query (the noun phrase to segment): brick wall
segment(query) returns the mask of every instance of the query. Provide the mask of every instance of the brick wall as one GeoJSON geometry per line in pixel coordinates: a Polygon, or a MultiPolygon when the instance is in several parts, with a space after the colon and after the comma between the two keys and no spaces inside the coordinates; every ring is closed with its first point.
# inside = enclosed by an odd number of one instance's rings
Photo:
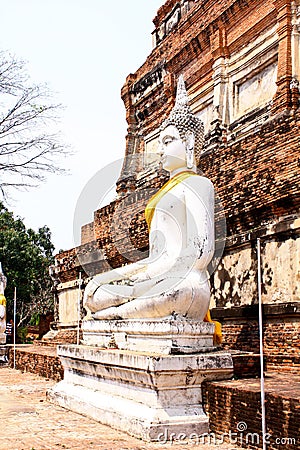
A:
{"type": "MultiPolygon", "coordinates": [[[[42,341],[36,341],[35,344],[37,345],[46,346],[50,346],[55,347],[59,344],[77,344],[77,328],[67,328],[63,327],[51,332],[50,336],[46,335],[40,340],[42,341]]],[[[82,333],[80,329],[79,340],[83,339],[82,338],[82,333]]]]}
{"type": "MultiPolygon", "coordinates": [[[[274,370],[284,372],[299,372],[300,366],[300,307],[298,302],[294,304],[276,304],[264,305],[263,310],[263,341],[265,361],[265,370],[270,371],[274,370]]],[[[226,309],[221,308],[212,310],[212,316],[222,323],[223,343],[223,348],[230,351],[251,352],[255,354],[259,354],[258,306],[249,306],[244,308],[239,307],[226,309]]]]}
{"type": "MultiPolygon", "coordinates": [[[[300,366],[300,339],[299,341],[300,332],[299,319],[293,319],[288,323],[283,323],[279,320],[273,321],[265,324],[263,329],[264,337],[263,341],[264,343],[265,367],[267,371],[274,370],[284,372],[299,372],[300,366]]],[[[226,322],[222,325],[223,339],[224,344],[223,348],[229,350],[236,350],[244,352],[250,352],[259,353],[259,338],[258,321],[250,320],[244,324],[237,321],[226,322]]]]}
{"type": "Polygon", "coordinates": [[[299,209],[300,202],[299,193],[299,155],[298,151],[300,140],[300,114],[298,110],[295,115],[286,114],[272,119],[266,124],[260,127],[248,137],[234,144],[221,147],[218,151],[205,155],[201,159],[201,166],[204,172],[214,184],[217,192],[222,201],[226,215],[228,235],[232,236],[255,229],[263,224],[285,215],[295,214],[299,209]]]}
{"type": "MultiPolygon", "coordinates": [[[[183,15],[178,23],[159,43],[139,69],[127,79],[122,91],[122,95],[127,111],[127,119],[129,126],[129,133],[135,134],[137,128],[141,134],[145,136],[158,127],[162,119],[167,116],[172,107],[175,93],[175,85],[174,80],[183,72],[188,87],[194,94],[210,82],[212,78],[214,61],[222,55],[227,57],[233,54],[252,41],[268,28],[274,26],[277,20],[277,11],[272,0],[262,2],[258,0],[245,1],[241,0],[227,0],[220,1],[212,0],[203,2],[194,2],[194,6],[187,15],[183,15]],[[132,101],[131,94],[133,85],[152,71],[155,66],[164,62],[166,76],[162,84],[155,87],[152,93],[139,100],[135,105],[132,101]],[[146,113],[140,115],[141,120],[137,116],[136,111],[146,113]]],[[[157,30],[164,19],[171,11],[174,6],[174,2],[166,2],[154,20],[157,30]]],[[[127,154],[131,153],[133,146],[127,147],[127,154]]],[[[280,56],[285,60],[286,56],[282,50],[280,56]]],[[[286,40],[286,36],[283,40],[283,46],[286,40]]]]}
{"type": "MultiPolygon", "coordinates": [[[[35,347],[31,345],[29,346],[17,346],[16,351],[15,368],[21,371],[33,373],[43,377],[52,379],[56,381],[63,379],[63,368],[59,358],[56,354],[56,349],[42,348],[41,346],[35,347]]],[[[8,356],[10,367],[14,367],[14,356],[13,347],[10,347],[8,356]]]]}
{"type": "MultiPolygon", "coordinates": [[[[230,442],[229,433],[233,433],[231,443],[238,447],[258,449],[262,448],[261,421],[261,404],[259,380],[237,380],[229,382],[210,382],[205,384],[203,389],[205,410],[209,416],[210,430],[220,439],[224,437],[225,442],[230,442]]],[[[270,443],[266,447],[271,450],[280,449],[295,450],[299,448],[300,400],[296,382],[289,382],[286,378],[274,379],[266,379],[266,415],[267,431],[270,435],[268,439],[270,443]]]]}
{"type": "Polygon", "coordinates": [[[92,222],[93,223],[86,224],[81,227],[81,244],[83,245],[90,242],[94,240],[94,223],[92,222]]]}

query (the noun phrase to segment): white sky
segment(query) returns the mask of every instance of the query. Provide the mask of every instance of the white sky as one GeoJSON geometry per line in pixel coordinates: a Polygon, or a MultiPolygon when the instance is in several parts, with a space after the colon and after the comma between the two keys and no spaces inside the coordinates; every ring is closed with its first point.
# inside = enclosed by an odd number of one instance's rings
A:
{"type": "MultiPolygon", "coordinates": [[[[73,228],[73,218],[77,200],[84,187],[99,169],[124,156],[126,130],[125,109],[120,96],[120,91],[128,74],[133,73],[142,65],[152,48],[151,32],[155,29],[152,20],[165,0],[0,0],[1,11],[0,20],[0,48],[28,61],[28,71],[33,82],[47,82],[54,95],[54,100],[65,106],[60,126],[65,141],[70,143],[75,154],[62,161],[62,165],[71,172],[66,176],[51,175],[41,186],[25,191],[16,191],[10,192],[14,199],[8,206],[16,214],[23,218],[27,226],[36,229],[47,224],[52,232],[52,238],[57,250],[74,247],[73,228]]],[[[94,211],[90,211],[87,221],[92,221],[94,211]]]]}

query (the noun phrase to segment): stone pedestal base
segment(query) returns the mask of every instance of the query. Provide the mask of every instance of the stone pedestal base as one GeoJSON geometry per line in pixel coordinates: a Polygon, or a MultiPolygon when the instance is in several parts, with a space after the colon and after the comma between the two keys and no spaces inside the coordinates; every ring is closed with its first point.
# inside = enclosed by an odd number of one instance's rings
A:
{"type": "Polygon", "coordinates": [[[5,345],[0,345],[0,365],[2,364],[6,364],[8,361],[8,356],[7,358],[8,352],[8,347],[5,345]]]}
{"type": "Polygon", "coordinates": [[[222,352],[188,355],[161,355],[113,349],[104,349],[88,346],[65,345],[57,347],[64,369],[64,380],[58,383],[48,394],[49,401],[95,419],[100,422],[148,441],[165,441],[173,432],[173,439],[183,433],[188,437],[193,433],[201,434],[208,431],[208,419],[202,408],[201,384],[205,380],[227,379],[231,377],[233,372],[232,360],[229,354],[222,352]]]}
{"type": "Polygon", "coordinates": [[[213,344],[214,324],[182,318],[177,316],[164,319],[145,319],[141,320],[137,319],[126,320],[93,320],[83,321],[82,325],[83,339],[83,344],[96,346],[104,348],[115,347],[119,349],[148,352],[162,354],[186,354],[204,352],[210,352],[215,350],[213,344]]]}
{"type": "Polygon", "coordinates": [[[5,345],[6,343],[6,334],[4,332],[0,332],[0,345],[5,345]]]}

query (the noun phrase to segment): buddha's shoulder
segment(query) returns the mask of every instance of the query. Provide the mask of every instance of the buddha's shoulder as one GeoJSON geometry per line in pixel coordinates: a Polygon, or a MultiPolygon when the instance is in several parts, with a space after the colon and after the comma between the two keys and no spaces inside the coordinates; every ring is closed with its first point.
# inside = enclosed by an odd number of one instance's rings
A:
{"type": "Polygon", "coordinates": [[[202,175],[192,175],[184,180],[184,184],[192,188],[199,189],[203,189],[214,190],[213,184],[212,183],[209,178],[206,177],[202,175]]]}

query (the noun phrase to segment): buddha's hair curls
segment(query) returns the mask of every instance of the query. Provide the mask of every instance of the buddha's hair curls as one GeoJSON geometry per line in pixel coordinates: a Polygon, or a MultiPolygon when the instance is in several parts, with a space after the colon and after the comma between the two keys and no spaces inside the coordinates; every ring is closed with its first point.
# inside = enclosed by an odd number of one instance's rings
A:
{"type": "Polygon", "coordinates": [[[193,132],[195,137],[194,155],[196,163],[198,166],[204,142],[204,126],[202,121],[192,113],[189,103],[184,81],[183,77],[181,74],[178,81],[175,105],[174,106],[169,116],[162,124],[160,128],[162,130],[171,125],[175,126],[178,130],[181,139],[184,141],[187,132],[193,132]]]}

